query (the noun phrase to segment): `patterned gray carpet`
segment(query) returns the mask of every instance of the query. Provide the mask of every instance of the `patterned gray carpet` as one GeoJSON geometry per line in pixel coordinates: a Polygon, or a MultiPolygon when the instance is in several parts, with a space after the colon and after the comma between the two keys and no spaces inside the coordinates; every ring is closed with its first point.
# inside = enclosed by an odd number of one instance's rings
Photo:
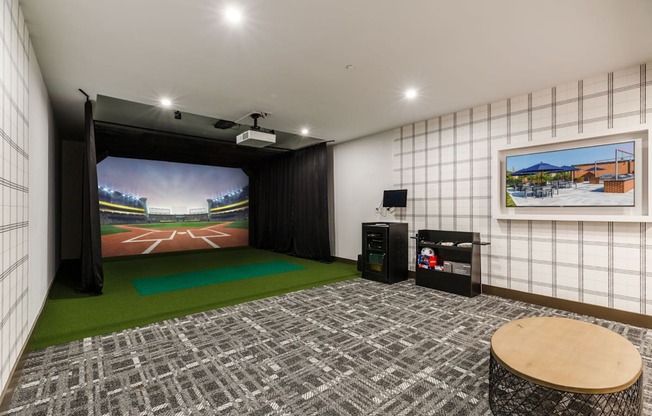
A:
{"type": "MultiPolygon", "coordinates": [[[[9,409],[4,415],[321,415],[490,415],[487,398],[489,341],[493,332],[507,321],[528,316],[577,316],[573,314],[485,295],[470,299],[415,286],[412,280],[391,286],[356,278],[350,281],[256,301],[40,350],[30,354],[9,409]]],[[[602,320],[580,317],[614,330],[629,339],[641,351],[648,376],[652,368],[650,331],[602,320]]],[[[652,391],[645,383],[645,409],[652,409],[652,391]]]]}

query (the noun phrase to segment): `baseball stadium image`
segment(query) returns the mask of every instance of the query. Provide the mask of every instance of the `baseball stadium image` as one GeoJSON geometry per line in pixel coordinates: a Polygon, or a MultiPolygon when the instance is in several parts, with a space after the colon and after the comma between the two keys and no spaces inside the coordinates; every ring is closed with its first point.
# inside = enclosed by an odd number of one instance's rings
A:
{"type": "Polygon", "coordinates": [[[248,227],[249,205],[248,177],[241,169],[122,158],[110,157],[98,164],[98,187],[103,257],[107,257],[243,246],[248,246],[248,227]]]}

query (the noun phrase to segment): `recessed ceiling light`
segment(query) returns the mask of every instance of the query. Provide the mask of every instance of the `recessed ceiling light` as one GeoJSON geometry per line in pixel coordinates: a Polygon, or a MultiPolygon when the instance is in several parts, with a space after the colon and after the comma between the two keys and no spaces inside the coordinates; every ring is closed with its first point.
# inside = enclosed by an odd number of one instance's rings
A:
{"type": "Polygon", "coordinates": [[[162,98],[160,101],[160,104],[165,107],[171,107],[172,103],[170,99],[166,98],[162,98]]]}
{"type": "Polygon", "coordinates": [[[417,90],[413,88],[410,88],[405,91],[405,98],[409,99],[413,99],[417,97],[417,90]]]}
{"type": "Polygon", "coordinates": [[[301,131],[301,135],[305,135],[304,136],[309,134],[309,129],[307,128],[302,128],[301,131]]]}
{"type": "Polygon", "coordinates": [[[232,23],[239,23],[242,21],[243,15],[242,17],[242,13],[239,9],[232,7],[230,7],[225,10],[225,15],[228,21],[232,23]]]}

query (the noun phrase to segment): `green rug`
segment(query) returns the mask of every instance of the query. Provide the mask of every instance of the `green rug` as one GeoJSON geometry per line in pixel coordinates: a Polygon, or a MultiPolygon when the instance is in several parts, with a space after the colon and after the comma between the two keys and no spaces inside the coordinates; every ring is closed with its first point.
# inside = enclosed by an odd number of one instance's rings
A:
{"type": "Polygon", "coordinates": [[[305,269],[305,267],[285,262],[277,261],[268,262],[216,269],[154,277],[135,279],[131,281],[136,290],[141,296],[145,296],[162,293],[227,282],[269,275],[276,275],[282,273],[305,269]]]}
{"type": "Polygon", "coordinates": [[[79,276],[62,274],[55,279],[45,305],[27,347],[32,350],[143,325],[248,301],[355,278],[360,276],[354,265],[337,262],[323,263],[251,248],[238,248],[192,252],[172,253],[105,259],[104,264],[104,294],[100,296],[90,296],[76,293],[73,289],[79,276]],[[290,264],[298,269],[279,274],[249,278],[161,293],[150,296],[140,296],[135,290],[132,281],[137,279],[186,274],[203,273],[207,270],[234,268],[271,262],[278,262],[290,264]]]}

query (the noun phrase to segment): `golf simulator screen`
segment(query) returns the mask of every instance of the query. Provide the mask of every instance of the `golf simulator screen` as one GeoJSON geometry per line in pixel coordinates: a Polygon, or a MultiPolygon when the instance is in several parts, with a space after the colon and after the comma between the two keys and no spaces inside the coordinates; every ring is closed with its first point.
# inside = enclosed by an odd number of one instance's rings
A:
{"type": "Polygon", "coordinates": [[[635,203],[635,141],[624,142],[533,153],[526,153],[507,156],[505,160],[506,170],[506,207],[633,207],[635,203]]]}
{"type": "Polygon", "coordinates": [[[102,253],[104,257],[121,256],[191,250],[215,249],[248,245],[249,195],[248,177],[241,169],[126,158],[108,157],[97,165],[99,203],[102,238],[102,253]]]}

